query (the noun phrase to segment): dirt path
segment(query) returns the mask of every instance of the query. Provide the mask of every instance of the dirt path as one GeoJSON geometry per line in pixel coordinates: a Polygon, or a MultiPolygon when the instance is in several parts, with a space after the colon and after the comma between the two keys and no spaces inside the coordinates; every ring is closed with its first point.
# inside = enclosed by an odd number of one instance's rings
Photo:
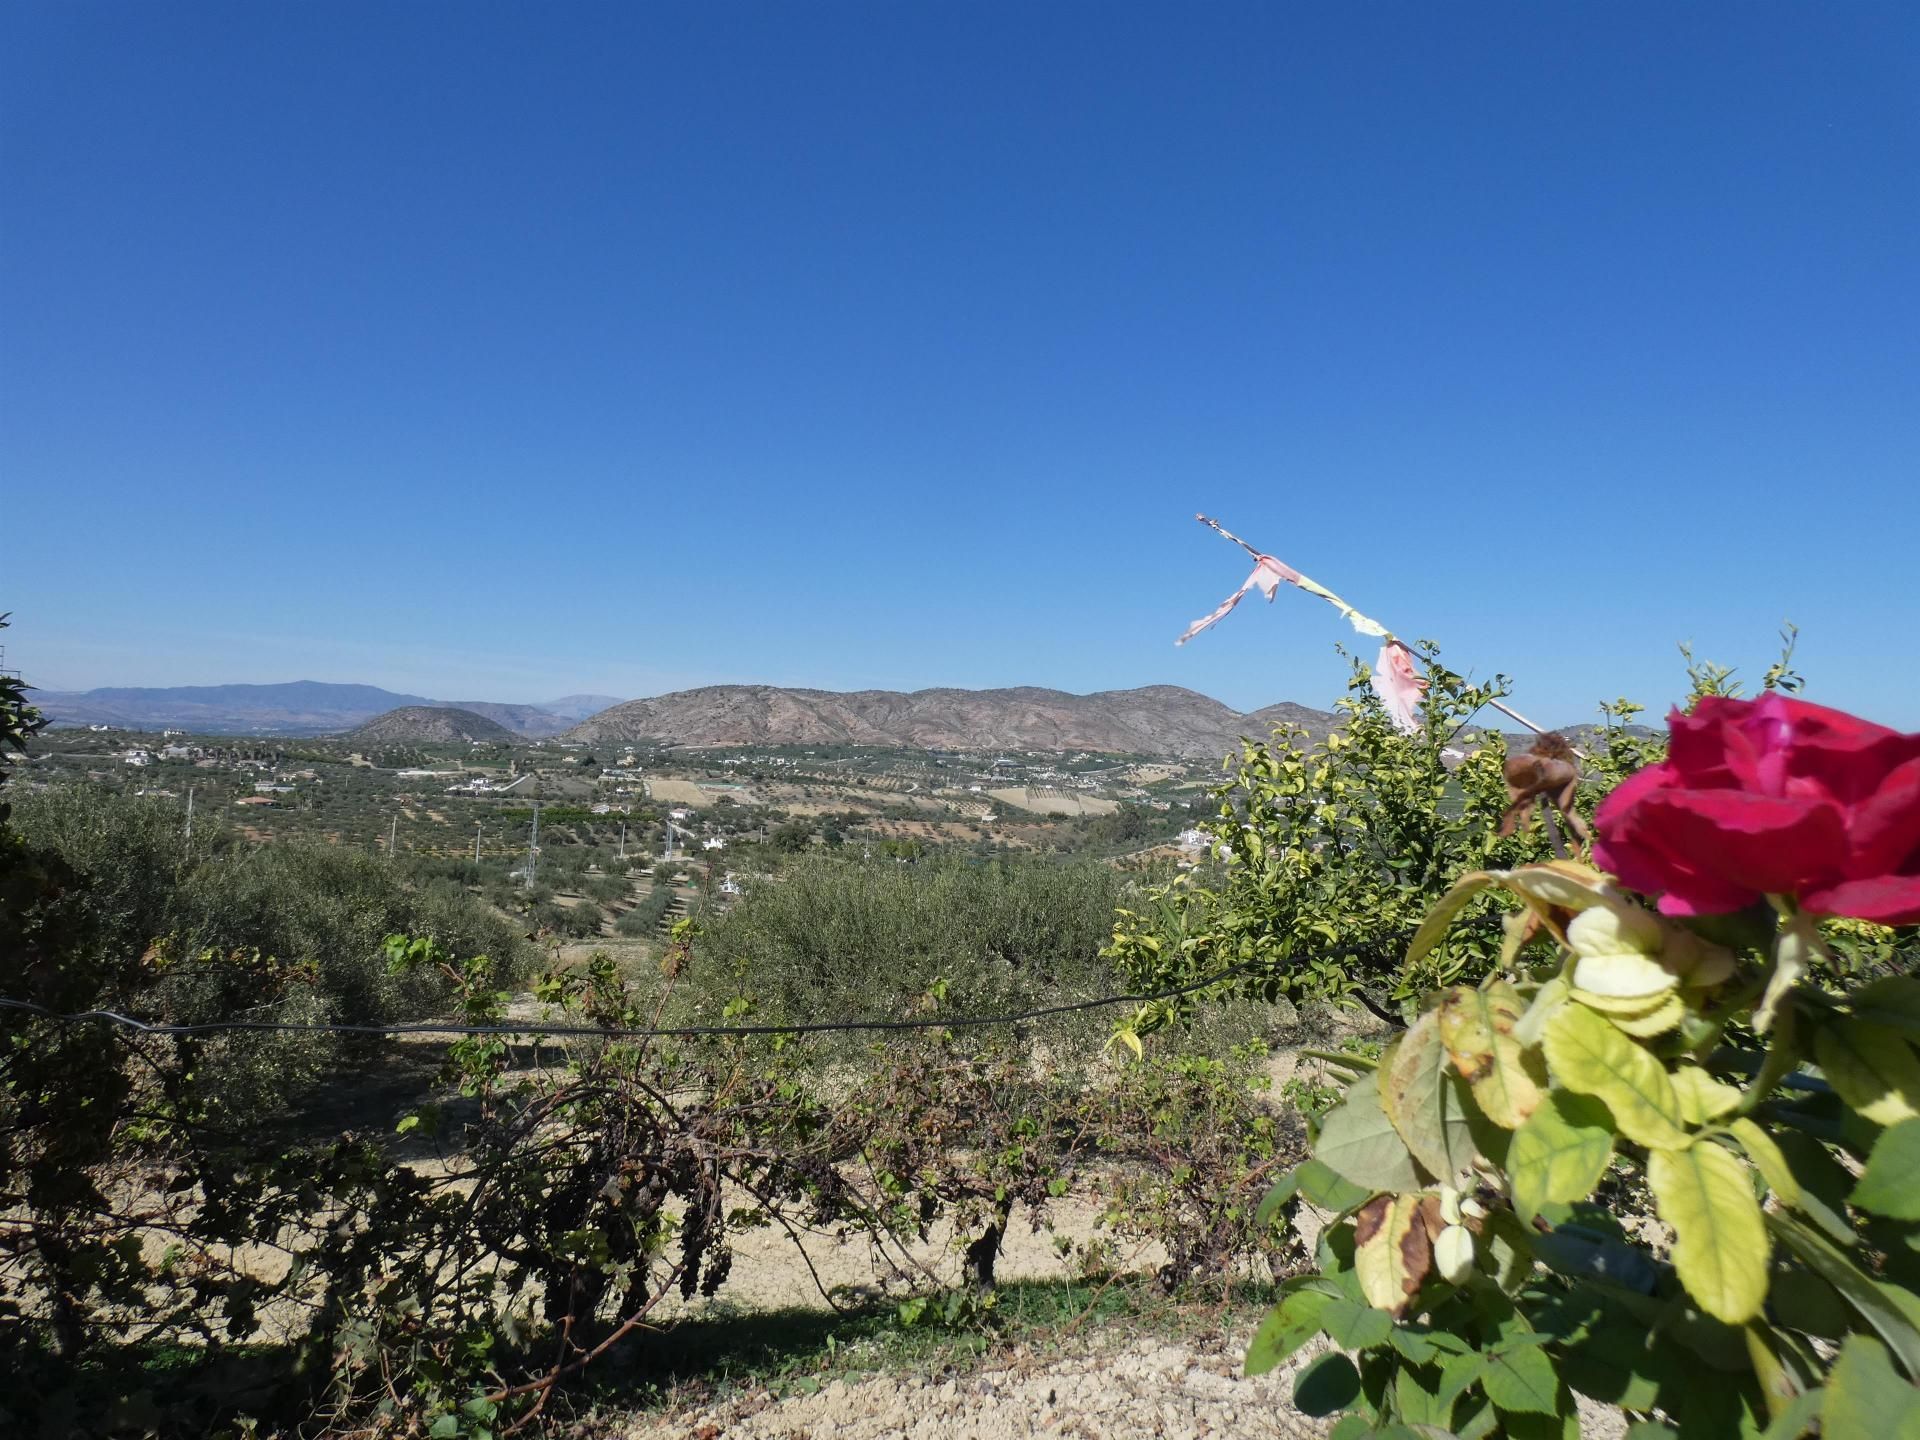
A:
{"type": "Polygon", "coordinates": [[[1213,1341],[1118,1340],[1095,1336],[1062,1353],[1019,1353],[967,1375],[885,1375],[829,1383],[814,1394],[777,1398],[762,1390],[708,1406],[649,1418],[625,1432],[633,1440],[673,1435],[712,1440],[878,1440],[885,1436],[919,1440],[1096,1440],[1198,1440],[1202,1437],[1309,1437],[1325,1434],[1325,1426],[1295,1412],[1290,1399],[1294,1373],[1306,1356],[1272,1374],[1252,1380],[1240,1376],[1239,1362],[1249,1335],[1237,1335],[1213,1341]]]}

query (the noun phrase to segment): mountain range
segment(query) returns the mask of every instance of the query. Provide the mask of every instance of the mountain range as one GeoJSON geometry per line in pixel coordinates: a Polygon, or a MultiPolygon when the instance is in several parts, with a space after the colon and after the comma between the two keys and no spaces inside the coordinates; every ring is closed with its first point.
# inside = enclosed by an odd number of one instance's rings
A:
{"type": "Polygon", "coordinates": [[[1285,701],[1245,715],[1193,690],[1164,685],[1080,695],[1035,687],[981,690],[941,688],[909,692],[879,691],[837,692],[756,685],[719,685],[622,703],[593,716],[565,732],[561,739],[596,744],[648,741],[689,746],[854,744],[924,749],[1090,751],[1189,756],[1219,755],[1234,747],[1242,734],[1264,738],[1274,725],[1285,721],[1323,735],[1335,725],[1334,715],[1285,701]]]}
{"type": "Polygon", "coordinates": [[[1324,735],[1336,722],[1330,713],[1284,701],[1246,714],[1186,688],[1164,685],[1080,695],[1037,687],[836,692],[757,685],[717,685],[625,702],[602,696],[576,695],[537,705],[434,700],[368,686],[304,681],[289,684],[99,689],[83,692],[34,692],[33,701],[58,725],[104,724],[133,729],[181,728],[198,733],[316,735],[354,731],[378,721],[378,738],[424,742],[474,730],[473,718],[492,722],[525,739],[560,738],[595,745],[644,741],[681,746],[854,744],[935,749],[1073,750],[1191,756],[1224,754],[1243,735],[1262,736],[1282,721],[1324,735]],[[472,718],[434,719],[434,710],[464,711],[472,718]]]}
{"type": "Polygon", "coordinates": [[[595,712],[619,703],[616,697],[574,695],[536,705],[435,700],[364,685],[299,681],[286,683],[151,688],[133,687],[102,688],[79,692],[34,691],[32,701],[57,725],[101,724],[132,729],[182,728],[196,733],[316,735],[347,731],[391,710],[412,706],[463,709],[530,739],[555,735],[595,712]]]}

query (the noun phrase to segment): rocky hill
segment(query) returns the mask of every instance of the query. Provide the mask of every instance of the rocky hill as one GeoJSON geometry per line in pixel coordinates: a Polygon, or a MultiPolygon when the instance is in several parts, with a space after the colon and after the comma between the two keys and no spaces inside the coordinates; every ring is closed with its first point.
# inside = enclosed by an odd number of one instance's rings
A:
{"type": "Polygon", "coordinates": [[[385,744],[440,744],[477,741],[492,743],[514,743],[522,738],[502,725],[470,710],[438,706],[418,705],[397,708],[376,717],[348,734],[349,740],[385,744]]]}
{"type": "Polygon", "coordinates": [[[721,685],[618,704],[571,728],[562,738],[593,744],[648,741],[689,746],[853,744],[925,749],[1093,751],[1200,757],[1226,753],[1243,734],[1264,737],[1274,722],[1301,723],[1320,735],[1333,727],[1333,715],[1284,702],[1244,716],[1216,700],[1174,685],[1080,695],[1033,687],[986,690],[930,689],[907,693],[887,691],[836,692],[757,685],[721,685]]]}

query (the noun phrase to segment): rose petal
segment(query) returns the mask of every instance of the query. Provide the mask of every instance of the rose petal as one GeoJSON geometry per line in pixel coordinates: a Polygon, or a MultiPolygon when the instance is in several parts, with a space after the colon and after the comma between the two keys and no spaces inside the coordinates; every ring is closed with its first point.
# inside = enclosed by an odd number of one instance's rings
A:
{"type": "Polygon", "coordinates": [[[1863,880],[1851,880],[1803,895],[1802,908],[1813,914],[1850,917],[1890,925],[1920,923],[1920,875],[1886,875],[1863,880]]]}
{"type": "Polygon", "coordinates": [[[1843,818],[1838,808],[1729,790],[1681,791],[1669,789],[1649,797],[1632,811],[1633,828],[1664,857],[1686,860],[1700,871],[1751,892],[1793,895],[1829,880],[1839,868],[1846,844],[1843,818]]]}
{"type": "Polygon", "coordinates": [[[1847,827],[1850,851],[1844,870],[1851,878],[1862,879],[1920,869],[1914,862],[1920,855],[1920,758],[1905,763],[1886,775],[1873,795],[1849,814],[1847,827]]]}

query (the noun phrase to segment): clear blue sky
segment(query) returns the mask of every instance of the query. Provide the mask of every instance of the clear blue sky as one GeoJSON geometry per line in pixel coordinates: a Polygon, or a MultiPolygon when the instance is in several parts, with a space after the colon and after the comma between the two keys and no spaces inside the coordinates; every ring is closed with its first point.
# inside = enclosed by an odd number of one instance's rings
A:
{"type": "Polygon", "coordinates": [[[1239,705],[1332,699],[1343,679],[1338,618],[1304,595],[1248,606],[1182,651],[1172,639],[1245,576],[1245,560],[1190,519],[1201,508],[1463,667],[1514,674],[1519,707],[1567,723],[1621,692],[1661,703],[1681,681],[1676,641],[1759,673],[1782,618],[1799,621],[1813,696],[1920,729],[1914,658],[1920,509],[1920,7],[1888,5],[791,4],[79,3],[0,9],[0,593],[11,662],[44,688],[316,678],[361,681],[447,698],[537,699],[576,689],[635,695],[721,680],[856,687],[1185,684],[1239,705]]]}

